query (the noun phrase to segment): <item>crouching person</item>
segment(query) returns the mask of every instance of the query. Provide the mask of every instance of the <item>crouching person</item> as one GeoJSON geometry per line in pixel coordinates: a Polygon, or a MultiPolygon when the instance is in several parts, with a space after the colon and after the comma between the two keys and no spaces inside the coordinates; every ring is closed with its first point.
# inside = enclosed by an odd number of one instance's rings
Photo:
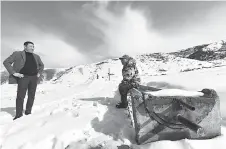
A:
{"type": "Polygon", "coordinates": [[[134,58],[127,56],[129,55],[125,55],[119,58],[120,59],[123,66],[122,73],[123,79],[121,83],[119,85],[119,90],[121,97],[121,102],[116,105],[117,108],[127,108],[128,105],[127,96],[128,91],[133,88],[138,88],[140,84],[140,80],[138,71],[136,66],[136,62],[134,58]]]}

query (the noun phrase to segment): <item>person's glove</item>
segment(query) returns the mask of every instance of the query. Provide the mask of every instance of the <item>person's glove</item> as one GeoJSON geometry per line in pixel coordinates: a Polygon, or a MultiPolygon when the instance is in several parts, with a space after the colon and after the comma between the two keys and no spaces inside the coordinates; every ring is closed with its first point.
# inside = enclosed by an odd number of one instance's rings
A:
{"type": "Polygon", "coordinates": [[[130,84],[135,88],[138,88],[139,87],[139,83],[135,82],[131,82],[130,84]]]}
{"type": "Polygon", "coordinates": [[[42,76],[38,73],[37,76],[38,77],[42,76]]]}
{"type": "Polygon", "coordinates": [[[15,73],[12,75],[19,78],[23,78],[24,76],[24,75],[19,73],[15,73]]]}
{"type": "Polygon", "coordinates": [[[129,81],[125,80],[122,80],[121,83],[124,84],[129,84],[129,81]]]}

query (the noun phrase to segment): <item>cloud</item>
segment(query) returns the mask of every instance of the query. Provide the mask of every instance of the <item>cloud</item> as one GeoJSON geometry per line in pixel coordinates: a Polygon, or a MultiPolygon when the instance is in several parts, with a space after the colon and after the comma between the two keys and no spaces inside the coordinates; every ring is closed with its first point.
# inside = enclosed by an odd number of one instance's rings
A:
{"type": "Polygon", "coordinates": [[[44,56],[42,56],[42,58],[45,63],[52,67],[69,67],[81,64],[85,64],[85,63],[89,62],[85,56],[79,52],[80,51],[73,46],[69,45],[63,41],[59,39],[55,38],[57,37],[46,36],[44,39],[40,39],[36,42],[39,42],[36,45],[37,52],[44,56]]]}
{"type": "Polygon", "coordinates": [[[43,58],[47,67],[65,67],[98,61],[108,58],[116,57],[126,53],[132,55],[144,53],[161,52],[166,52],[179,50],[201,44],[212,42],[219,40],[226,39],[226,17],[222,14],[226,14],[226,3],[198,2],[129,2],[110,2],[106,1],[96,2],[91,2],[3,2],[2,13],[2,30],[1,59],[5,58],[16,49],[23,50],[23,42],[27,40],[35,41],[36,46],[36,50],[43,58]]]}
{"type": "Polygon", "coordinates": [[[117,15],[112,12],[108,10],[106,4],[101,4],[94,10],[94,14],[99,18],[95,20],[91,20],[92,24],[103,33],[103,37],[104,44],[97,48],[101,51],[105,51],[105,54],[113,56],[119,56],[126,53],[134,55],[135,54],[140,54],[146,52],[151,52],[150,49],[156,49],[161,42],[161,38],[154,29],[148,27],[148,21],[151,21],[146,19],[142,12],[138,10],[134,10],[129,6],[125,7],[124,11],[121,15],[117,15]]]}
{"type": "Polygon", "coordinates": [[[222,14],[226,14],[226,2],[225,4],[216,6],[211,9],[209,9],[208,13],[201,15],[203,16],[196,17],[196,15],[190,16],[193,19],[188,19],[188,21],[184,22],[185,23],[179,27],[176,30],[174,34],[172,29],[172,34],[165,34],[164,38],[169,41],[169,49],[173,50],[178,50],[190,47],[201,44],[209,43],[214,42],[221,40],[226,40],[226,27],[225,29],[226,23],[226,17],[222,14]]]}
{"type": "Polygon", "coordinates": [[[25,28],[21,30],[17,30],[17,36],[4,36],[4,44],[1,48],[7,48],[9,49],[4,49],[4,54],[1,55],[2,59],[4,59],[12,53],[13,51],[18,50],[23,50],[23,43],[26,41],[30,41],[34,42],[35,46],[35,53],[39,54],[44,63],[46,67],[56,68],[57,67],[69,67],[89,62],[89,61],[86,56],[80,53],[78,49],[74,46],[72,46],[65,42],[61,39],[53,34],[43,32],[35,27],[36,26],[30,26],[25,29],[25,28]]]}
{"type": "Polygon", "coordinates": [[[119,15],[108,9],[108,5],[100,3],[98,5],[94,4],[92,10],[95,15],[98,19],[92,20],[91,19],[91,23],[103,34],[102,38],[104,42],[101,46],[97,47],[99,51],[104,51],[106,55],[119,56],[126,53],[132,55],[144,53],[161,52],[167,52],[179,50],[201,44],[213,42],[219,40],[226,39],[226,31],[225,27],[226,23],[226,17],[222,14],[226,14],[226,5],[216,6],[209,10],[209,12],[205,14],[193,14],[181,24],[170,28],[165,27],[169,30],[164,32],[158,30],[152,25],[154,20],[150,10],[150,16],[145,15],[146,10],[133,8],[129,4],[123,8],[124,11],[119,15]]]}

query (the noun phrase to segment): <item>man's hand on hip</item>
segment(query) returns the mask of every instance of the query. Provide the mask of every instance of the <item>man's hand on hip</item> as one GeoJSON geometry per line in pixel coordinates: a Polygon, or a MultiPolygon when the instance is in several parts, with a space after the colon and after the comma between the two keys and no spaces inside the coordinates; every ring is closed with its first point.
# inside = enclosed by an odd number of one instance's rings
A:
{"type": "Polygon", "coordinates": [[[12,75],[19,78],[23,78],[24,76],[24,75],[19,73],[15,73],[12,75]]]}

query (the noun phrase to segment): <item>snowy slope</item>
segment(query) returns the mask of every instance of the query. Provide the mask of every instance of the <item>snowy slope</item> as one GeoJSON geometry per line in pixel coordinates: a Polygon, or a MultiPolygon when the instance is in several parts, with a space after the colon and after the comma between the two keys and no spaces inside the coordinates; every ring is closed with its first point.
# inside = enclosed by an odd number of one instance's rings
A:
{"type": "MultiPolygon", "coordinates": [[[[146,55],[138,55],[134,57],[137,62],[137,66],[141,77],[146,76],[153,76],[170,74],[196,70],[201,69],[212,68],[226,65],[225,59],[208,62],[190,59],[178,57],[168,54],[160,53],[162,54],[146,55]]],[[[117,81],[121,81],[121,72],[122,66],[120,60],[109,59],[102,62],[95,63],[88,65],[83,65],[72,67],[68,69],[61,73],[63,74],[51,79],[50,82],[54,83],[58,83],[60,82],[68,84],[79,84],[83,82],[89,82],[97,78],[97,74],[100,79],[109,80],[108,74],[110,70],[111,76],[111,80],[117,81]]]]}
{"type": "MultiPolygon", "coordinates": [[[[178,148],[182,149],[193,148],[197,149],[205,146],[208,149],[216,148],[223,149],[226,144],[225,139],[226,129],[224,125],[222,128],[222,136],[209,140],[190,140],[186,139],[177,141],[162,141],[139,146],[135,144],[134,135],[134,130],[131,126],[125,111],[115,109],[115,105],[119,100],[119,95],[117,89],[118,81],[108,81],[104,79],[95,80],[88,82],[84,82],[79,85],[76,84],[68,86],[61,82],[53,84],[49,83],[40,84],[38,88],[33,114],[14,121],[11,120],[14,113],[14,104],[16,86],[4,85],[1,86],[3,94],[2,95],[2,112],[0,112],[0,143],[3,149],[51,149],[78,149],[103,148],[110,149],[127,144],[134,148],[151,149],[178,148]]],[[[226,106],[226,86],[223,80],[226,74],[226,67],[218,67],[209,69],[199,70],[182,73],[172,74],[161,76],[147,76],[144,78],[147,85],[169,89],[171,88],[178,89],[199,90],[206,87],[210,87],[216,89],[220,95],[222,116],[226,123],[226,112],[224,107],[226,106]]]]}
{"type": "Polygon", "coordinates": [[[204,51],[219,51],[222,47],[224,45],[224,41],[223,40],[221,41],[212,43],[202,49],[204,51]]]}
{"type": "Polygon", "coordinates": [[[152,57],[154,56],[145,55],[137,56],[136,58],[138,62],[138,66],[141,67],[142,71],[141,73],[144,74],[151,75],[168,74],[173,73],[177,73],[191,70],[198,69],[213,67],[215,67],[214,63],[201,61],[188,59],[186,58],[182,58],[167,54],[161,54],[161,57],[155,58],[152,57]]]}
{"type": "Polygon", "coordinates": [[[179,89],[197,91],[206,88],[213,88],[218,92],[221,102],[222,126],[222,135],[210,140],[189,140],[187,139],[175,141],[161,141],[140,146],[136,145],[134,136],[135,134],[134,130],[131,126],[126,111],[116,109],[115,104],[120,101],[120,97],[117,88],[122,78],[121,73],[122,66],[119,60],[111,59],[88,65],[82,65],[73,67],[66,69],[48,69],[44,75],[44,81],[38,85],[35,102],[32,115],[24,116],[16,121],[12,121],[15,111],[16,85],[1,84],[1,100],[0,105],[1,109],[0,116],[0,149],[118,149],[126,149],[125,145],[129,145],[134,149],[198,149],[202,148],[211,149],[216,148],[223,149],[226,145],[226,108],[226,85],[224,81],[226,76],[226,58],[222,59],[210,61],[202,61],[180,57],[170,54],[156,53],[150,54],[138,55],[134,57],[137,61],[138,68],[141,75],[142,84],[164,89],[174,89],[174,93],[179,89]],[[108,77],[109,67],[112,74],[110,81],[108,77]]]}

